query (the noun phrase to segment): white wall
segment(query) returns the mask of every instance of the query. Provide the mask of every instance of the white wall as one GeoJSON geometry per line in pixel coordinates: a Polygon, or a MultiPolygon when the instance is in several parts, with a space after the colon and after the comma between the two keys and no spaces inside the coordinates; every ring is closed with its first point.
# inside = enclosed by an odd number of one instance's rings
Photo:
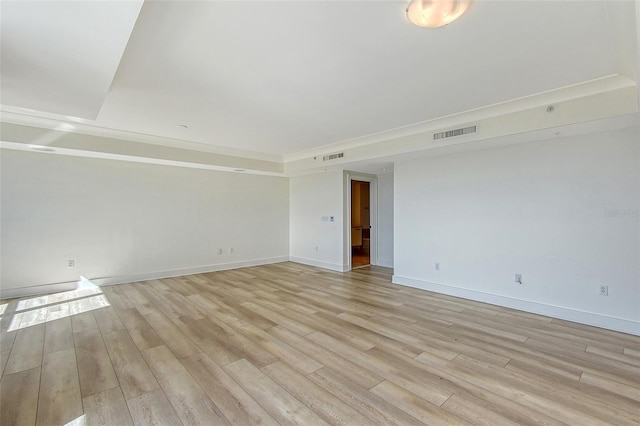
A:
{"type": "Polygon", "coordinates": [[[338,171],[322,173],[290,178],[289,186],[290,204],[290,257],[292,261],[340,271],[344,271],[343,246],[344,225],[343,202],[343,171],[338,171]],[[334,216],[334,222],[321,220],[325,217],[334,216]]]}
{"type": "Polygon", "coordinates": [[[515,145],[488,150],[399,162],[395,166],[395,271],[394,282],[628,332],[640,334],[640,164],[640,129],[636,128],[515,145]],[[602,284],[609,285],[609,297],[599,296],[597,287],[602,284]],[[515,273],[523,274],[523,285],[514,284],[515,273]],[[435,271],[435,262],[440,262],[441,270],[435,271]]]}
{"type": "Polygon", "coordinates": [[[28,287],[77,280],[80,275],[93,279],[107,277],[103,282],[120,282],[148,277],[173,275],[287,260],[289,252],[288,179],[284,178],[201,170],[7,150],[1,150],[1,233],[2,255],[1,289],[4,297],[29,293],[28,287]],[[76,267],[68,270],[66,262],[75,258],[76,267]],[[225,254],[217,255],[218,248],[224,248],[225,254]]]}
{"type": "Polygon", "coordinates": [[[394,198],[393,189],[393,173],[377,175],[378,189],[378,236],[377,265],[393,268],[393,226],[394,214],[393,210],[394,206],[393,202],[394,198]]]}

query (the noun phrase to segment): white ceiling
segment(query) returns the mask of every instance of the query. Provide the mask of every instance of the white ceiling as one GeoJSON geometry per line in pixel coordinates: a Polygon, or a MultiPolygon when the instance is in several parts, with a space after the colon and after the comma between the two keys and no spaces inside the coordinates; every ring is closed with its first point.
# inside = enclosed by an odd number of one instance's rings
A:
{"type": "Polygon", "coordinates": [[[66,115],[92,119],[96,118],[109,89],[143,3],[139,0],[126,2],[4,1],[0,4],[1,20],[1,90],[3,104],[66,115]]]}
{"type": "Polygon", "coordinates": [[[410,25],[404,15],[405,1],[145,1],[140,10],[140,2],[2,2],[2,102],[4,111],[93,126],[284,157],[305,151],[563,88],[623,73],[635,83],[638,56],[636,43],[626,42],[626,31],[636,38],[634,1],[629,1],[612,14],[607,1],[502,1],[476,0],[466,16],[442,29],[424,29],[410,25]]]}

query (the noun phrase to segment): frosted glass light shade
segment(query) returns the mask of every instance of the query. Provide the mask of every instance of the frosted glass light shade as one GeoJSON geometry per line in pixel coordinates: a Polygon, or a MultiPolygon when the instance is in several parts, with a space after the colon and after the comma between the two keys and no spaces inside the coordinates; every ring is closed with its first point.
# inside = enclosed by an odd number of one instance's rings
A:
{"type": "Polygon", "coordinates": [[[412,0],[406,10],[408,19],[417,26],[429,28],[436,28],[444,26],[459,18],[469,7],[473,0],[412,0]]]}

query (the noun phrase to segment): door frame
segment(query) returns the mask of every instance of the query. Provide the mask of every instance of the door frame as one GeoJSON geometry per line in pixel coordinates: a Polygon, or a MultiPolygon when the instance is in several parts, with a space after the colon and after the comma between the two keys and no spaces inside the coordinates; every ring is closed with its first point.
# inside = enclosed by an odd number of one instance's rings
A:
{"type": "Polygon", "coordinates": [[[352,271],[351,220],[351,181],[361,181],[369,183],[370,203],[370,223],[371,227],[370,236],[370,265],[377,265],[378,261],[377,257],[378,227],[378,193],[377,176],[355,172],[345,171],[344,188],[345,198],[344,203],[344,251],[344,255],[343,259],[345,267],[345,271],[352,271]]]}

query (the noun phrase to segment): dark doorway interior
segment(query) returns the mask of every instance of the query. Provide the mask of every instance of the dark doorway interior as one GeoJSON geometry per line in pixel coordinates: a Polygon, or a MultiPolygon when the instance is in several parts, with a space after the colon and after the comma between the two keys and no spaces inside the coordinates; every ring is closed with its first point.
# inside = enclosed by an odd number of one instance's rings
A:
{"type": "Polygon", "coordinates": [[[352,252],[352,268],[356,268],[364,266],[370,265],[370,236],[371,232],[370,215],[370,182],[352,180],[351,183],[351,230],[352,252]]]}

